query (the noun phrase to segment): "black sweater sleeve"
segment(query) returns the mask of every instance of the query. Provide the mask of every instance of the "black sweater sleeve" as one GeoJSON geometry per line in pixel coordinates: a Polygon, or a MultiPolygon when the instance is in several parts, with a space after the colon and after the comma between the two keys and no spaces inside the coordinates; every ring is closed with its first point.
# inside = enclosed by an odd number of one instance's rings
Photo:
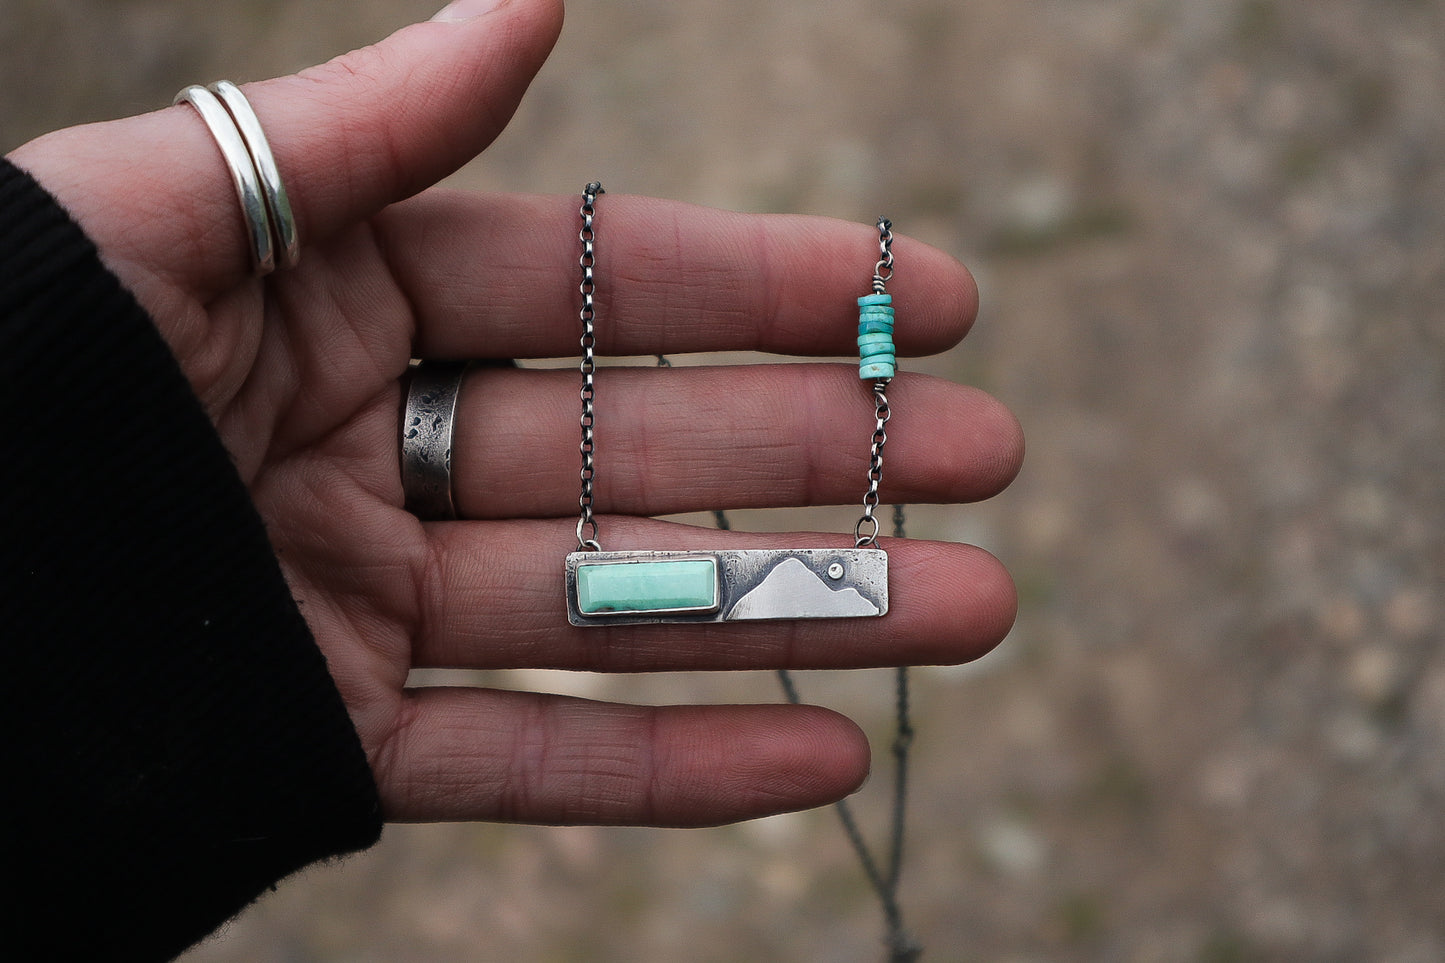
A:
{"type": "Polygon", "coordinates": [[[0,548],[0,634],[6,707],[4,861],[10,883],[0,944],[9,959],[149,960],[175,957],[289,873],[311,862],[365,847],[377,839],[382,822],[376,790],[355,730],[280,571],[261,521],[223,445],[149,317],[101,263],[93,244],[32,179],[0,159],[0,389],[11,438],[0,464],[0,497],[5,520],[0,548]]]}

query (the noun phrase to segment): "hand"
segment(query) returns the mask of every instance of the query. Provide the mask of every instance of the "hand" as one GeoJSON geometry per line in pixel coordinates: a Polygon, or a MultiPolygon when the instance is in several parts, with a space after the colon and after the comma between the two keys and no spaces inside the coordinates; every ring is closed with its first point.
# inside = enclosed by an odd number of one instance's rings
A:
{"type": "MultiPolygon", "coordinates": [[[[400,382],[409,358],[565,357],[578,353],[577,196],[479,196],[427,188],[485,148],[504,126],[561,28],[557,0],[512,0],[471,19],[419,24],[321,67],[248,87],[295,205],[304,247],[299,268],[254,279],[234,192],[208,130],[189,106],[55,133],[12,155],[66,205],[152,316],[234,457],[365,745],[389,818],[703,825],[822,804],[852,792],[868,772],[868,744],[848,719],[817,707],[739,706],[640,708],[497,690],[405,687],[411,667],[555,667],[609,671],[851,667],[968,661],[1001,640],[1015,613],[1013,584],[992,556],[964,545],[889,541],[892,607],[885,620],[575,629],[565,619],[561,560],[576,544],[578,410],[576,373],[491,369],[470,375],[459,404],[453,484],[463,521],[423,523],[403,510],[398,464],[400,382]]],[[[766,547],[779,539],[699,531],[646,516],[712,508],[854,503],[865,482],[872,396],[848,365],[772,365],[734,368],[608,369],[599,380],[599,513],[608,548],[766,547]]],[[[742,216],[610,193],[599,201],[599,353],[639,354],[751,349],[803,355],[851,354],[855,304],[877,254],[874,228],[809,218],[742,216]]],[[[893,383],[885,498],[908,502],[955,502],[989,497],[1010,481],[1023,453],[1016,422],[1000,404],[976,391],[907,372],[893,383]]],[[[896,244],[900,352],[944,350],[965,334],[977,295],[968,273],[949,257],[900,236],[896,244]]],[[[789,537],[787,545],[838,545],[837,534],[789,537]]]]}

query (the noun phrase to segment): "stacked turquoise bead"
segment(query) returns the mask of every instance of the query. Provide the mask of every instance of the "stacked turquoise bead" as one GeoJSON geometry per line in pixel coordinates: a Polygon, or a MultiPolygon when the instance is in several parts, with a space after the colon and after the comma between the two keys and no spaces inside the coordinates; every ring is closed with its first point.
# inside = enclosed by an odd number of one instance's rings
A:
{"type": "Polygon", "coordinates": [[[891,379],[896,374],[896,351],[893,341],[894,313],[891,294],[876,293],[858,298],[860,312],[857,344],[860,355],[860,378],[866,380],[891,379]]]}

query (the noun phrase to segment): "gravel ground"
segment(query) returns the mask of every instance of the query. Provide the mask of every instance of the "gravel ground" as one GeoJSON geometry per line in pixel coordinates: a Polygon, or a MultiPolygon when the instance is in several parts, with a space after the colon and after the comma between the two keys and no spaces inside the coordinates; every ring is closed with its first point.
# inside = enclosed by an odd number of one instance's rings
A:
{"type": "MultiPolygon", "coordinates": [[[[918,534],[980,542],[1003,557],[1020,580],[1024,608],[1011,640],[973,667],[918,672],[919,744],[905,910],[933,960],[1434,961],[1445,959],[1445,660],[1441,647],[1445,375],[1445,5],[1437,0],[829,0],[600,0],[574,4],[562,45],[497,148],[456,178],[470,187],[563,192],[599,176],[616,189],[751,210],[802,210],[867,221],[887,210],[901,230],[956,252],[977,270],[985,301],[977,331],[958,351],[911,366],[982,384],[1018,411],[1030,440],[1029,463],[1015,488],[987,505],[913,513],[918,534]]],[[[191,963],[243,960],[878,960],[879,917],[827,811],[693,832],[470,826],[394,827],[374,852],[293,879],[188,958],[191,963]]],[[[321,59],[432,13],[427,2],[0,0],[0,148],[57,125],[157,107],[186,81],[257,78],[321,59]]],[[[480,680],[640,701],[774,699],[768,676],[608,678],[522,673],[480,680]]],[[[855,714],[887,748],[886,674],[804,676],[806,695],[855,714]]],[[[738,526],[851,526],[852,511],[739,516],[738,526]]],[[[869,827],[880,826],[886,780],[877,778],[858,800],[869,827]]]]}

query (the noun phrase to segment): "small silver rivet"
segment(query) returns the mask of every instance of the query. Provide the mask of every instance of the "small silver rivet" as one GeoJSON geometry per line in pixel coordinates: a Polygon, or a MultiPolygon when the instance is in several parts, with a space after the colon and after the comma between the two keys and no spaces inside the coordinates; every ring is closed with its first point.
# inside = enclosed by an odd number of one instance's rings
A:
{"type": "Polygon", "coordinates": [[[844,568],[842,564],[835,562],[829,566],[827,573],[830,578],[836,580],[841,579],[844,573],[844,568]]]}

